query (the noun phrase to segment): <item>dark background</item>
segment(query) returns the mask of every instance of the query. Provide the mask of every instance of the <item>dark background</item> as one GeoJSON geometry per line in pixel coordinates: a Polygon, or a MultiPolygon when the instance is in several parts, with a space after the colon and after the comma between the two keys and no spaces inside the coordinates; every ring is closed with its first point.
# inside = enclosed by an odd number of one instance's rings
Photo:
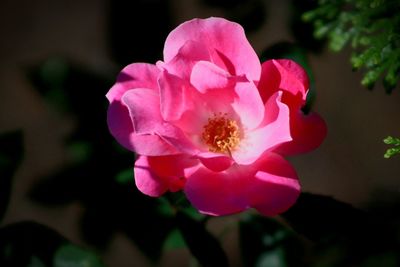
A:
{"type": "MultiPolygon", "coordinates": [[[[30,67],[54,56],[68,59],[89,69],[97,74],[114,77],[125,64],[138,61],[153,63],[162,57],[162,46],[168,32],[184,21],[196,17],[221,16],[243,22],[250,42],[259,55],[267,47],[281,41],[296,41],[290,29],[290,19],[293,13],[292,1],[231,1],[230,6],[221,1],[180,0],[158,1],[154,0],[130,2],[98,0],[76,1],[27,0],[11,1],[0,1],[0,131],[23,129],[25,141],[25,158],[14,180],[11,201],[3,225],[26,219],[35,220],[52,227],[74,242],[90,248],[82,239],[79,228],[79,219],[85,208],[78,202],[59,207],[43,206],[33,202],[27,195],[32,185],[46,175],[53,172],[66,164],[70,159],[62,140],[75,130],[76,124],[74,116],[57,111],[47,103],[34,87],[26,74],[30,67]]],[[[398,89],[388,96],[379,84],[372,92],[359,85],[363,73],[352,72],[349,60],[351,49],[336,54],[324,48],[320,54],[310,50],[309,58],[316,82],[317,98],[314,108],[326,121],[328,128],[328,137],[319,149],[306,155],[290,158],[299,173],[304,191],[328,195],[362,208],[378,203],[394,202],[400,198],[400,156],[384,160],[383,155],[387,147],[381,140],[388,135],[399,136],[400,100],[398,89]]],[[[107,248],[101,254],[108,266],[149,266],[150,262],[124,234],[116,234],[107,248]]],[[[238,249],[235,221],[234,217],[214,219],[209,225],[213,232],[220,233],[228,224],[232,227],[222,240],[233,263],[237,257],[238,249]]],[[[190,258],[186,250],[180,249],[163,254],[161,266],[186,266],[190,258]]],[[[92,119],[106,122],[105,110],[99,110],[98,115],[92,119]]],[[[99,89],[99,94],[105,95],[104,88],[99,89]]],[[[96,191],[95,184],[91,190],[96,191]]]]}

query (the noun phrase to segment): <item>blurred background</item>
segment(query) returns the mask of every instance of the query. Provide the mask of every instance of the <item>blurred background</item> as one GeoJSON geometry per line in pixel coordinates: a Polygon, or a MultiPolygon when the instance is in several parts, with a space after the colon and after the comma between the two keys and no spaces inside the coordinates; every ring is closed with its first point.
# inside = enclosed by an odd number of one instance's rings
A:
{"type": "MultiPolygon", "coordinates": [[[[388,146],[381,141],[388,135],[400,136],[400,95],[397,89],[389,96],[379,83],[371,91],[361,86],[362,72],[353,72],[349,61],[351,50],[347,49],[339,53],[333,53],[320,41],[312,40],[311,27],[299,22],[299,14],[312,6],[313,1],[212,0],[148,0],[128,1],[116,0],[58,1],[42,0],[2,0],[0,6],[0,132],[19,130],[23,131],[24,157],[14,176],[9,206],[1,225],[26,220],[32,220],[51,227],[73,242],[96,251],[108,266],[155,266],[150,257],[160,257],[159,266],[189,266],[191,258],[186,248],[170,249],[160,255],[155,255],[152,246],[156,246],[146,234],[162,227],[157,216],[151,213],[153,201],[139,194],[130,178],[135,155],[122,151],[109,135],[106,124],[107,101],[104,96],[113,83],[121,67],[133,62],[146,62],[153,63],[162,58],[162,48],[167,34],[182,22],[197,17],[220,16],[243,24],[250,42],[259,55],[271,46],[284,42],[297,43],[304,48],[315,80],[316,98],[313,108],[324,118],[328,126],[328,136],[320,148],[308,154],[290,158],[299,175],[304,191],[330,196],[363,209],[392,207],[400,202],[400,171],[399,156],[384,160],[383,155],[388,146]],[[150,217],[152,228],[145,227],[149,222],[138,217],[150,217]]],[[[236,216],[213,219],[207,227],[218,236],[229,225],[229,231],[221,239],[232,266],[241,266],[240,261],[236,216]]],[[[157,238],[157,233],[153,233],[152,238],[157,238]]]]}

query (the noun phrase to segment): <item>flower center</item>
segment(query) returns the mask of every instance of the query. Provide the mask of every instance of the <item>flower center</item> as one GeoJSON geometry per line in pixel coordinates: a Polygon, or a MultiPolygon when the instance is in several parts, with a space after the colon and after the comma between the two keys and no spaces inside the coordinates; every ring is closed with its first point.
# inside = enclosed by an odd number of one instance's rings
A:
{"type": "Polygon", "coordinates": [[[209,118],[208,123],[204,126],[204,130],[202,134],[203,141],[209,146],[209,151],[214,152],[218,152],[223,153],[227,152],[230,154],[231,151],[236,148],[240,141],[240,137],[239,128],[235,120],[228,119],[224,116],[220,116],[214,115],[214,118],[209,118]]]}

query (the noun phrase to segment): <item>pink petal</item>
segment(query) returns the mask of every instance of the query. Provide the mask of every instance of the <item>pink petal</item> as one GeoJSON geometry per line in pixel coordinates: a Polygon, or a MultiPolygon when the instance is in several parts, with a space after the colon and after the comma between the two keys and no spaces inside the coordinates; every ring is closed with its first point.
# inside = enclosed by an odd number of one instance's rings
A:
{"type": "Polygon", "coordinates": [[[300,186],[295,172],[292,166],[279,155],[272,153],[266,153],[258,161],[251,165],[246,166],[234,164],[227,170],[220,172],[215,172],[201,166],[188,177],[184,189],[185,194],[194,207],[204,214],[213,215],[226,215],[240,212],[248,208],[254,207],[265,215],[272,216],[284,211],[294,204],[300,192],[300,186]]]}
{"type": "Polygon", "coordinates": [[[306,72],[299,64],[292,60],[284,59],[278,60],[272,60],[274,64],[277,68],[281,75],[280,88],[290,92],[294,95],[301,95],[303,101],[307,100],[306,99],[306,94],[309,87],[309,81],[308,76],[306,72]]]}
{"type": "Polygon", "coordinates": [[[154,134],[150,134],[140,135],[136,134],[133,129],[133,123],[128,110],[125,105],[121,105],[121,101],[113,101],[109,107],[107,116],[107,120],[109,128],[112,134],[117,140],[121,145],[130,150],[134,151],[139,154],[149,156],[178,154],[178,150],[169,144],[158,135],[154,134]]]}
{"type": "Polygon", "coordinates": [[[284,92],[282,101],[290,107],[290,129],[293,140],[277,147],[274,151],[286,155],[293,155],[308,152],[318,147],[322,142],[326,135],[327,131],[325,122],[315,113],[311,113],[307,115],[303,114],[300,108],[305,104],[306,96],[308,91],[309,83],[307,75],[303,68],[292,60],[270,60],[263,63],[262,68],[262,73],[259,85],[260,94],[262,95],[264,100],[276,90],[281,90],[284,92]]]}
{"type": "Polygon", "coordinates": [[[239,212],[247,208],[249,203],[246,198],[245,192],[248,181],[248,173],[242,171],[238,165],[233,165],[228,170],[221,172],[215,172],[203,167],[200,168],[189,177],[184,188],[185,193],[188,199],[194,207],[204,214],[213,215],[226,215],[239,212]]]}
{"type": "Polygon", "coordinates": [[[131,117],[135,133],[138,134],[152,134],[156,133],[162,123],[162,120],[160,112],[160,98],[157,92],[153,90],[149,89],[143,89],[137,89],[128,91],[122,96],[122,101],[128,109],[131,117]]]}
{"type": "Polygon", "coordinates": [[[309,152],[319,147],[325,138],[327,134],[327,127],[323,119],[317,114],[312,112],[306,115],[300,110],[296,112],[292,112],[291,116],[290,121],[291,134],[293,139],[291,142],[286,143],[279,146],[274,150],[279,153],[285,155],[294,155],[309,152]]]}
{"type": "Polygon", "coordinates": [[[137,89],[126,92],[122,98],[122,102],[126,105],[129,110],[130,115],[135,132],[138,135],[157,135],[167,144],[171,146],[176,150],[193,155],[197,153],[197,149],[183,132],[177,127],[169,123],[164,121],[161,117],[159,103],[159,96],[155,91],[147,89],[137,89]]]}
{"type": "Polygon", "coordinates": [[[199,153],[199,150],[182,130],[174,125],[167,123],[163,123],[158,130],[157,133],[164,140],[182,153],[184,153],[190,155],[195,155],[199,153]]]}
{"type": "Polygon", "coordinates": [[[258,85],[260,95],[263,100],[264,104],[271,96],[271,95],[280,90],[280,85],[281,77],[280,73],[276,67],[272,60],[268,60],[263,63],[262,64],[262,70],[260,79],[258,85]]]}
{"type": "Polygon", "coordinates": [[[278,90],[284,90],[284,98],[283,102],[288,104],[291,107],[299,108],[305,104],[306,97],[309,87],[309,82],[307,74],[301,66],[292,60],[282,59],[278,60],[268,60],[262,64],[262,72],[258,87],[262,96],[264,101],[265,101],[274,93],[278,90]],[[286,94],[290,94],[295,102],[288,103],[286,99],[286,94]]]}
{"type": "Polygon", "coordinates": [[[159,156],[179,154],[178,150],[158,135],[151,134],[141,135],[137,135],[132,133],[129,137],[129,144],[133,151],[140,155],[147,156],[159,156]]]}
{"type": "Polygon", "coordinates": [[[131,137],[134,133],[133,134],[133,129],[132,122],[130,118],[128,109],[124,105],[123,106],[119,100],[111,102],[107,112],[107,121],[108,127],[111,133],[114,137],[121,145],[130,150],[134,150],[133,145],[132,147],[131,137]]]}
{"type": "Polygon", "coordinates": [[[168,73],[172,74],[181,78],[185,80],[189,80],[194,65],[199,61],[210,61],[210,56],[207,47],[204,47],[201,43],[194,41],[188,40],[190,41],[185,42],[178,52],[174,57],[174,58],[167,63],[158,63],[158,67],[159,66],[168,71],[168,73]]]}
{"type": "Polygon", "coordinates": [[[200,103],[198,103],[202,101],[198,101],[195,105],[194,109],[185,111],[179,120],[174,123],[176,125],[186,133],[190,135],[190,136],[194,136],[196,135],[200,136],[209,117],[212,116],[212,113],[208,111],[208,109],[200,103]]]}
{"type": "Polygon", "coordinates": [[[134,176],[136,185],[139,190],[143,193],[150,196],[154,197],[158,197],[165,193],[168,189],[168,185],[166,181],[157,176],[152,170],[148,161],[148,157],[140,156],[135,163],[134,172],[134,176]]]}
{"type": "Polygon", "coordinates": [[[158,68],[154,65],[145,63],[134,63],[125,67],[118,75],[117,80],[115,84],[109,91],[106,96],[110,103],[114,101],[119,101],[124,93],[129,90],[137,88],[144,88],[158,90],[157,78],[160,72],[158,68]]]}
{"type": "Polygon", "coordinates": [[[259,126],[264,116],[264,105],[258,91],[257,87],[251,82],[238,82],[235,87],[235,91],[236,95],[234,102],[232,105],[233,109],[240,118],[243,125],[247,130],[251,130],[259,126]]]}
{"type": "Polygon", "coordinates": [[[135,163],[134,172],[135,181],[136,185],[140,191],[149,196],[157,197],[168,191],[174,192],[182,189],[185,184],[185,169],[189,169],[198,164],[197,161],[189,158],[183,155],[173,155],[175,156],[149,157],[140,156],[135,163]]]}
{"type": "Polygon", "coordinates": [[[256,54],[246,38],[243,28],[239,24],[231,22],[221,18],[210,18],[206,19],[194,19],[180,25],[169,34],[166,40],[164,48],[164,59],[167,64],[170,61],[179,53],[179,49],[188,41],[193,41],[201,44],[201,46],[208,48],[211,57],[211,61],[220,67],[226,70],[233,75],[246,75],[251,80],[259,80],[261,70],[259,60],[256,54]]]}
{"type": "Polygon", "coordinates": [[[250,205],[261,213],[267,216],[273,216],[285,211],[295,203],[300,193],[300,186],[297,175],[293,167],[283,158],[276,154],[271,153],[267,154],[254,165],[258,170],[253,181],[249,185],[249,189],[248,193],[249,197],[250,205]]]}
{"type": "Polygon", "coordinates": [[[265,113],[266,113],[264,121],[265,125],[258,129],[246,133],[243,140],[241,140],[240,146],[237,150],[233,151],[232,156],[236,163],[241,164],[250,164],[257,160],[264,152],[272,149],[281,144],[292,140],[289,124],[289,108],[284,104],[281,101],[282,92],[276,92],[267,102],[265,106],[265,113]]]}
{"type": "Polygon", "coordinates": [[[209,152],[204,152],[199,154],[196,156],[200,159],[201,163],[209,169],[216,172],[220,172],[225,170],[230,167],[233,163],[233,161],[229,156],[221,154],[209,152]]]}
{"type": "Polygon", "coordinates": [[[192,101],[186,97],[185,91],[187,90],[184,81],[178,77],[174,75],[172,75],[165,71],[163,71],[160,76],[158,81],[160,90],[160,102],[161,112],[162,116],[165,121],[174,121],[179,120],[185,110],[191,107],[186,107],[192,101]]]}
{"type": "Polygon", "coordinates": [[[111,133],[121,145],[130,150],[135,150],[132,139],[133,131],[132,123],[130,118],[128,109],[122,104],[120,100],[123,94],[130,89],[139,88],[157,89],[157,78],[159,71],[156,66],[142,63],[135,63],[124,68],[119,75],[116,83],[109,91],[106,96],[110,102],[110,104],[107,115],[107,121],[109,129],[111,133]]]}
{"type": "Polygon", "coordinates": [[[233,85],[234,81],[233,77],[226,71],[217,66],[212,63],[205,61],[199,61],[194,66],[190,77],[190,81],[193,86],[201,93],[205,93],[209,90],[214,89],[223,89],[233,85]]]}

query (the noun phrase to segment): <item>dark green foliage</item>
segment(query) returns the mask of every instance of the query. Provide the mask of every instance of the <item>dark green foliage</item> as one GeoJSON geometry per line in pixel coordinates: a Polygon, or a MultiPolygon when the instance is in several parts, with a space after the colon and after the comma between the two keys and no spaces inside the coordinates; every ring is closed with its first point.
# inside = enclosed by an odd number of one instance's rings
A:
{"type": "Polygon", "coordinates": [[[396,138],[389,136],[388,137],[384,139],[384,143],[390,145],[392,145],[392,147],[388,149],[384,155],[385,158],[389,158],[394,155],[396,154],[400,154],[400,139],[398,138],[396,138]]]}
{"type": "Polygon", "coordinates": [[[19,164],[23,157],[23,141],[22,132],[18,131],[14,131],[0,134],[0,222],[3,217],[6,211],[8,205],[11,192],[12,179],[17,168],[19,164]]]}
{"type": "Polygon", "coordinates": [[[94,254],[77,246],[71,244],[67,244],[58,248],[54,256],[53,261],[53,267],[63,267],[67,266],[80,267],[104,267],[104,265],[100,259],[94,254]]]}
{"type": "Polygon", "coordinates": [[[389,93],[395,88],[399,80],[400,62],[400,12],[400,2],[395,0],[336,0],[332,1],[320,0],[317,8],[302,14],[305,21],[313,22],[315,28],[314,35],[318,38],[328,38],[330,48],[335,51],[341,51],[347,44],[351,44],[353,51],[351,58],[351,62],[354,69],[364,68],[366,72],[361,83],[368,88],[373,88],[374,85],[382,76],[385,89],[389,93]]]}

